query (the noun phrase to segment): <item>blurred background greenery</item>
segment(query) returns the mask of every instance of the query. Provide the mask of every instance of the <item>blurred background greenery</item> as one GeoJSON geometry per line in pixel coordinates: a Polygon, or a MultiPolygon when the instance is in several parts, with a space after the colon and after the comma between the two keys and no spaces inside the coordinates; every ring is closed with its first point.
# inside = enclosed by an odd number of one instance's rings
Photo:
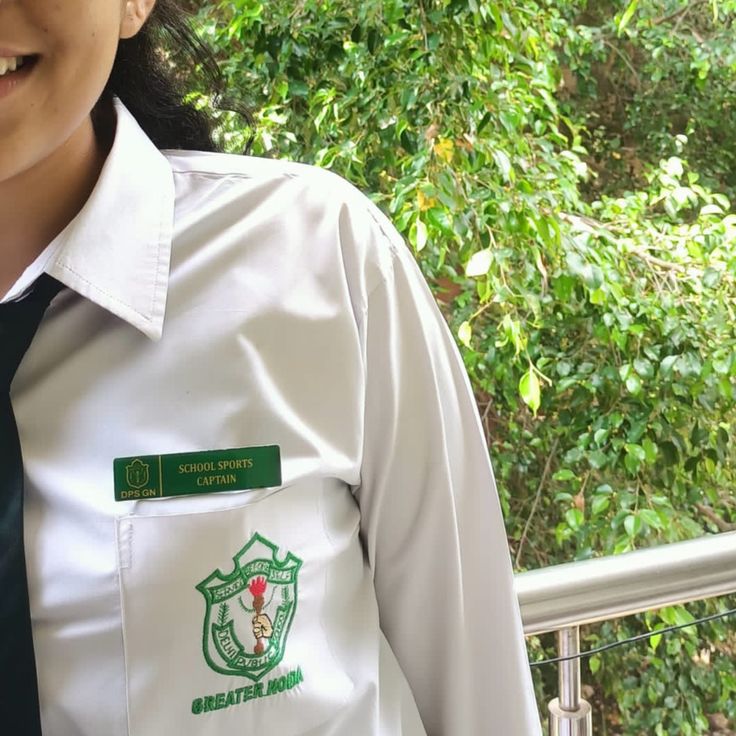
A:
{"type": "MultiPolygon", "coordinates": [[[[409,243],[459,343],[474,388],[499,486],[515,568],[519,571],[736,529],[734,414],[736,366],[736,239],[735,38],[736,0],[562,0],[554,3],[529,0],[241,0],[213,2],[182,2],[191,12],[197,33],[214,51],[229,85],[253,109],[253,128],[232,113],[218,113],[218,136],[228,152],[239,153],[250,136],[254,155],[287,158],[331,169],[355,184],[383,208],[409,243]]],[[[733,619],[725,619],[584,659],[585,696],[594,704],[597,735],[729,733],[736,720],[736,638],[733,619]]],[[[718,599],[583,628],[583,649],[734,607],[734,600],[718,599]]],[[[533,670],[541,712],[556,693],[556,667],[533,670]]],[[[532,661],[554,655],[554,637],[548,635],[527,640],[532,661]]],[[[184,69],[196,105],[211,105],[209,91],[184,69]]]]}

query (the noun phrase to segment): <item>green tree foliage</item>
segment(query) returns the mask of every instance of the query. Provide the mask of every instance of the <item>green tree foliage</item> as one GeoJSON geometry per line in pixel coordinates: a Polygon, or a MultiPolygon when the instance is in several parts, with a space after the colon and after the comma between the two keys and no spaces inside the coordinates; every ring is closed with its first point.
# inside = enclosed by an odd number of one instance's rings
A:
{"type": "MultiPolygon", "coordinates": [[[[561,2],[458,0],[233,0],[197,4],[196,28],[217,51],[232,90],[239,90],[255,109],[254,154],[289,158],[334,169],[376,199],[409,242],[458,340],[474,386],[495,468],[517,570],[633,550],[734,528],[734,442],[736,222],[729,199],[734,183],[732,88],[735,63],[729,37],[736,2],[561,2]]],[[[590,660],[584,669],[602,734],[708,734],[709,719],[736,717],[735,641],[728,620],[666,638],[655,633],[667,624],[692,620],[680,606],[584,630],[584,649],[651,630],[649,644],[613,650],[590,660]]],[[[222,114],[220,132],[229,150],[241,151],[246,136],[238,120],[222,114]]],[[[540,704],[556,695],[556,670],[534,670],[540,704]]],[[[554,655],[549,637],[529,640],[531,658],[554,655]]],[[[724,600],[688,606],[697,616],[726,609],[724,600]]],[[[205,106],[209,97],[194,84],[192,99],[205,106]]]]}
{"type": "Polygon", "coordinates": [[[733,24],[735,4],[732,0],[636,2],[623,5],[619,2],[581,2],[565,7],[570,24],[560,51],[564,86],[559,96],[571,114],[579,115],[594,134],[589,144],[595,170],[601,175],[590,185],[596,191],[644,185],[644,163],[656,163],[658,158],[669,156],[672,135],[685,134],[688,139],[684,152],[708,186],[725,191],[732,199],[736,189],[736,144],[731,132],[736,124],[733,92],[736,81],[736,48],[733,24]]]}

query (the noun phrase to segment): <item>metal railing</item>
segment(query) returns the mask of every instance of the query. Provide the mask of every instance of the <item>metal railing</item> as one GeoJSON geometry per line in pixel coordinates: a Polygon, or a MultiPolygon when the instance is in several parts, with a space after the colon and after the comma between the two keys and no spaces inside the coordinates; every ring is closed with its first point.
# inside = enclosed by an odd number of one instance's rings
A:
{"type": "MultiPolygon", "coordinates": [[[[646,611],[724,595],[736,592],[736,531],[706,536],[693,540],[639,550],[615,556],[568,563],[522,573],[515,575],[515,587],[519,599],[525,636],[557,631],[559,657],[566,657],[579,653],[579,627],[590,623],[618,618],[646,611]]],[[[580,658],[575,658],[559,663],[559,696],[549,703],[549,736],[592,736],[592,713],[590,704],[581,697],[580,658]]]]}

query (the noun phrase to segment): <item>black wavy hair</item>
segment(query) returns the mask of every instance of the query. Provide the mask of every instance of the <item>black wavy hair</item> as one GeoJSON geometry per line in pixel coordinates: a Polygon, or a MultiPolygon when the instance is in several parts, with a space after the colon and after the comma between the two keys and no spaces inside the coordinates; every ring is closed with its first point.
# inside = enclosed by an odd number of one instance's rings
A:
{"type": "Polygon", "coordinates": [[[250,132],[242,154],[248,154],[252,142],[253,118],[247,106],[223,94],[225,80],[211,49],[198,38],[191,25],[191,13],[183,8],[174,0],[158,0],[146,22],[134,37],[120,40],[110,77],[92,112],[92,120],[97,136],[104,136],[109,129],[113,95],[118,96],[157,148],[223,152],[223,147],[212,137],[217,124],[210,108],[197,109],[191,104],[183,102],[183,98],[192,90],[191,81],[199,75],[207,94],[211,95],[215,110],[234,112],[241,116],[250,132]]]}

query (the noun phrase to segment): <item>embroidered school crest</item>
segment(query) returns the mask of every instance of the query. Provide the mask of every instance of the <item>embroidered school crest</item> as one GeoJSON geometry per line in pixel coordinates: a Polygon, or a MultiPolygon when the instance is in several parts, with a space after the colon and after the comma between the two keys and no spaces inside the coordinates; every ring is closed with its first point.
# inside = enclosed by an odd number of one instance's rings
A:
{"type": "Polygon", "coordinates": [[[225,576],[218,568],[196,586],[206,600],[203,636],[203,655],[208,665],[218,673],[246,677],[256,682],[276,666],[283,658],[289,632],[297,606],[297,577],[302,561],[288,551],[282,562],[277,561],[278,547],[256,532],[248,542],[233,558],[233,572],[225,576]]]}

